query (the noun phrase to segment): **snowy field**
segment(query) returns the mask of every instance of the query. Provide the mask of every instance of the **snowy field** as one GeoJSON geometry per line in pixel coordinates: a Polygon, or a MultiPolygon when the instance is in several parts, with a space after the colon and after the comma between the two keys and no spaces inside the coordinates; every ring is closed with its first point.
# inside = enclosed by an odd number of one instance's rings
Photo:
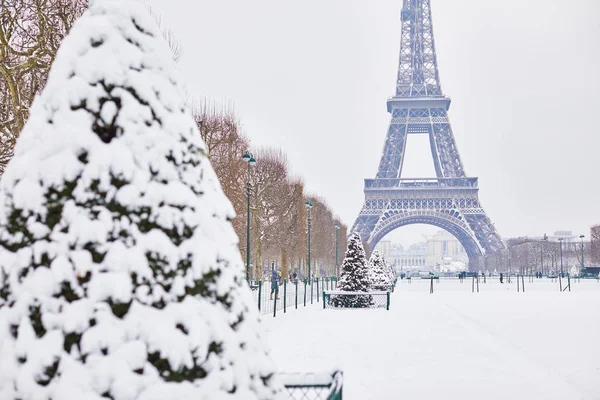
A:
{"type": "Polygon", "coordinates": [[[263,316],[273,357],[279,369],[285,372],[321,372],[336,368],[344,370],[344,399],[570,399],[600,399],[600,284],[595,280],[584,280],[572,283],[572,292],[559,293],[558,283],[545,279],[531,283],[525,278],[525,293],[516,293],[516,282],[500,284],[496,278],[480,284],[480,293],[471,293],[471,280],[442,280],[434,285],[434,294],[429,294],[429,281],[414,279],[411,284],[400,280],[392,297],[390,310],[323,310],[321,303],[275,318],[263,316]]]}

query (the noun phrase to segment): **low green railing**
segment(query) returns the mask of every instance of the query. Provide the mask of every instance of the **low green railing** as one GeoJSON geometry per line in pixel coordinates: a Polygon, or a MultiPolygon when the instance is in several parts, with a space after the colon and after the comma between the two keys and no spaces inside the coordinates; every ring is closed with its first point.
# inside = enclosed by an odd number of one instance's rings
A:
{"type": "Polygon", "coordinates": [[[384,308],[389,311],[390,305],[390,291],[353,292],[341,291],[323,291],[322,295],[323,299],[323,309],[328,308],[342,309],[347,308],[384,308]]]}
{"type": "Polygon", "coordinates": [[[330,374],[280,374],[279,376],[284,385],[287,398],[291,400],[342,400],[343,378],[343,373],[340,371],[336,371],[330,374]]]}
{"type": "Polygon", "coordinates": [[[280,310],[285,313],[290,309],[297,309],[297,307],[320,302],[320,294],[322,290],[332,290],[336,289],[338,279],[334,277],[321,277],[310,280],[284,280],[276,285],[272,285],[272,281],[252,281],[250,284],[255,302],[261,314],[271,314],[275,317],[280,310]]]}

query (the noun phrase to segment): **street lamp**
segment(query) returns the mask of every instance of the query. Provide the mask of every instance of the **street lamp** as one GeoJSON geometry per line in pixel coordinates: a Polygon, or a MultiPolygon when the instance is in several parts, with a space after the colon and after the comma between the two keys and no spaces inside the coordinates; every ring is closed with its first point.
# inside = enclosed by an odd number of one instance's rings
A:
{"type": "Polygon", "coordinates": [[[312,279],[311,270],[311,213],[310,211],[313,206],[310,200],[309,200],[305,202],[305,205],[307,209],[307,225],[308,229],[307,233],[308,237],[308,262],[307,260],[308,268],[308,279],[312,286],[312,282],[311,277],[312,279]]]}
{"type": "Polygon", "coordinates": [[[248,163],[247,189],[247,237],[246,272],[246,276],[248,284],[250,284],[250,198],[251,194],[250,171],[251,167],[257,162],[251,153],[243,153],[242,159],[248,163]]]}
{"type": "Polygon", "coordinates": [[[584,245],[583,240],[585,236],[586,235],[580,235],[579,237],[581,240],[581,268],[583,271],[584,267],[584,245]]]}
{"type": "Polygon", "coordinates": [[[563,261],[562,244],[563,238],[558,238],[560,251],[561,265],[561,271],[559,277],[559,286],[562,293],[562,280],[561,280],[563,273],[563,261]]]}
{"type": "Polygon", "coordinates": [[[339,273],[338,254],[338,234],[340,227],[338,224],[335,224],[334,227],[336,232],[335,239],[336,237],[335,246],[335,257],[336,275],[339,279],[339,273]]]}

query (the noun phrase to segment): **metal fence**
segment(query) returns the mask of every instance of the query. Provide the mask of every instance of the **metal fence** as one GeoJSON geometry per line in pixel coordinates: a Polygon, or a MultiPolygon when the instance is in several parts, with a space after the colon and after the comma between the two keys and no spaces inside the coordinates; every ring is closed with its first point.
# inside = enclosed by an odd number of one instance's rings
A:
{"type": "Polygon", "coordinates": [[[255,281],[251,282],[251,286],[255,302],[261,314],[271,314],[275,317],[280,311],[285,313],[291,309],[295,309],[320,302],[320,293],[324,290],[336,290],[338,281],[336,277],[322,277],[309,280],[283,280],[275,285],[272,281],[255,281]]]}
{"type": "Polygon", "coordinates": [[[323,291],[323,308],[345,309],[346,308],[384,308],[389,311],[390,303],[390,291],[355,292],[343,291],[323,291]]]}
{"type": "Polygon", "coordinates": [[[280,374],[279,376],[284,385],[287,398],[291,400],[342,400],[343,379],[343,375],[341,371],[336,371],[331,374],[280,374]]]}

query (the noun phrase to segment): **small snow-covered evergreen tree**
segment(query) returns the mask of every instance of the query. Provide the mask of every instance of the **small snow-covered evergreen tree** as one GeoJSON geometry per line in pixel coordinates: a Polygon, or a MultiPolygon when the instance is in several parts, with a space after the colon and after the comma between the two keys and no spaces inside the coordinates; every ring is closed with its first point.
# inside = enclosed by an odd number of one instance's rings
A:
{"type": "Polygon", "coordinates": [[[371,289],[377,290],[390,291],[392,283],[390,278],[390,271],[389,267],[385,262],[379,251],[374,250],[369,261],[370,268],[369,271],[371,289]]]}
{"type": "Polygon", "coordinates": [[[388,275],[389,276],[390,284],[394,284],[395,280],[397,279],[397,275],[394,266],[388,263],[386,259],[382,257],[382,261],[384,265],[384,269],[388,275]]]}
{"type": "MultiPolygon", "coordinates": [[[[369,268],[365,252],[359,235],[355,232],[349,239],[346,253],[342,264],[338,289],[341,291],[354,292],[368,292],[370,287],[369,272],[369,268]]],[[[371,296],[359,295],[338,295],[340,296],[331,295],[331,302],[334,307],[353,307],[358,308],[371,306],[373,303],[371,296]]]]}
{"type": "Polygon", "coordinates": [[[188,111],[170,50],[144,4],[136,0],[95,0],[61,45],[43,93],[35,101],[10,163],[0,181],[0,399],[111,399],[115,400],[202,399],[273,399],[279,395],[273,368],[260,336],[258,315],[243,277],[243,266],[231,222],[234,213],[205,154],[205,147],[188,111]]]}

